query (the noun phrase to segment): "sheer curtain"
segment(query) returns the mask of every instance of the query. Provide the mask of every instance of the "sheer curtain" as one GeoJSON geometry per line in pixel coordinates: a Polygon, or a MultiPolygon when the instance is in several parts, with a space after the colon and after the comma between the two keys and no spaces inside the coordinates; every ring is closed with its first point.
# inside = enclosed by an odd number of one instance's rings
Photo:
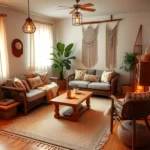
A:
{"type": "Polygon", "coordinates": [[[51,74],[52,70],[51,63],[52,65],[52,61],[48,58],[50,58],[50,53],[54,50],[52,49],[53,45],[53,38],[52,25],[50,24],[43,23],[36,21],[34,21],[34,23],[36,27],[36,31],[35,33],[31,35],[30,46],[30,70],[35,71],[45,71],[51,74]]]}
{"type": "Polygon", "coordinates": [[[2,84],[5,80],[9,78],[9,68],[8,55],[7,42],[6,35],[6,31],[5,27],[4,18],[3,16],[0,16],[0,83],[2,84]]]}

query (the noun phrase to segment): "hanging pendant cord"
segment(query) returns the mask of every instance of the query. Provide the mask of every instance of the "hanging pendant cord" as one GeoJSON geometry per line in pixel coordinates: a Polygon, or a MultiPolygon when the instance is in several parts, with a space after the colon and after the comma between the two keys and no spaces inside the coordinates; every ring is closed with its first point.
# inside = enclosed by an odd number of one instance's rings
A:
{"type": "Polygon", "coordinates": [[[29,14],[29,0],[28,1],[28,17],[30,17],[29,14]]]}

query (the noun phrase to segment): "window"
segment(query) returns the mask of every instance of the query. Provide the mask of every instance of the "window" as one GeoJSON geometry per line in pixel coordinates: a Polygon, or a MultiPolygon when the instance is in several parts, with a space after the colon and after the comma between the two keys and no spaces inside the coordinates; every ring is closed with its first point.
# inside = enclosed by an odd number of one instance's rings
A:
{"type": "Polygon", "coordinates": [[[30,64],[30,70],[39,71],[45,71],[50,72],[51,68],[51,63],[52,63],[50,59],[50,53],[54,50],[52,49],[53,43],[53,37],[52,26],[51,24],[43,23],[36,21],[34,21],[34,23],[36,27],[36,31],[35,33],[31,35],[31,41],[30,45],[31,47],[30,64]]]}
{"type": "Polygon", "coordinates": [[[6,36],[6,32],[4,20],[4,16],[0,16],[0,84],[2,84],[5,80],[9,78],[9,67],[8,56],[7,41],[6,36]]]}

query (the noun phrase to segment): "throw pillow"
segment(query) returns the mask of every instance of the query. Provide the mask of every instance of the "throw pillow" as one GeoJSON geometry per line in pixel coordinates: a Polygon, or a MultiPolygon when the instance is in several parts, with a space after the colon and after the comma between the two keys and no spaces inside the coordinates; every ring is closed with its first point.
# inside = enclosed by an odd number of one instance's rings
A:
{"type": "Polygon", "coordinates": [[[84,78],[84,76],[87,70],[75,70],[75,80],[83,80],[84,78]]]}
{"type": "Polygon", "coordinates": [[[85,81],[94,82],[99,82],[100,80],[100,76],[95,75],[86,74],[85,73],[84,78],[85,81]]]}
{"type": "Polygon", "coordinates": [[[28,84],[25,80],[21,80],[26,89],[27,92],[30,92],[30,88],[28,84]]]}
{"type": "Polygon", "coordinates": [[[43,84],[43,82],[42,82],[40,77],[38,76],[33,78],[28,78],[28,80],[32,88],[33,89],[39,86],[42,86],[43,84]]]}
{"type": "Polygon", "coordinates": [[[36,74],[32,73],[28,73],[30,74],[26,74],[24,75],[28,78],[32,78],[36,77],[36,74]]]}
{"type": "Polygon", "coordinates": [[[24,89],[25,90],[26,90],[25,86],[23,84],[20,79],[19,79],[15,77],[14,79],[14,83],[15,87],[24,89]]]}
{"type": "Polygon", "coordinates": [[[103,71],[101,78],[101,81],[104,82],[110,82],[112,78],[113,77],[115,72],[113,71],[103,71]]]}
{"type": "Polygon", "coordinates": [[[125,97],[125,100],[123,101],[134,100],[139,100],[144,99],[142,100],[146,99],[150,99],[150,92],[144,92],[138,93],[128,92],[125,97]]]}
{"type": "Polygon", "coordinates": [[[44,85],[48,84],[52,83],[51,82],[48,76],[48,73],[38,73],[38,74],[40,77],[44,85]]]}

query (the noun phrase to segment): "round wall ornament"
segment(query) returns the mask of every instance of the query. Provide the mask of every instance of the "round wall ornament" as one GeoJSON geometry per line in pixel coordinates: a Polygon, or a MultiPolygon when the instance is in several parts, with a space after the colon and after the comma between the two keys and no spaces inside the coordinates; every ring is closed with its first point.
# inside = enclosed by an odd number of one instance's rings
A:
{"type": "Polygon", "coordinates": [[[12,52],[14,56],[19,57],[23,54],[23,45],[21,41],[22,40],[17,39],[14,39],[12,43],[12,52]]]}

